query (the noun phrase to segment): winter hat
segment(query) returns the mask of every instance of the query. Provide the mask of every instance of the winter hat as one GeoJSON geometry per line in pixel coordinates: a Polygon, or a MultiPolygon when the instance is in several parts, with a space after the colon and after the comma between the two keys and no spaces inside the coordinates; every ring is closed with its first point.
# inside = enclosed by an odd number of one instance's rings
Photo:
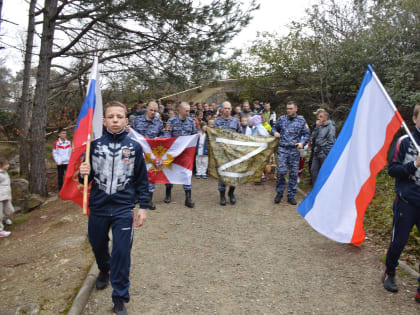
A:
{"type": "Polygon", "coordinates": [[[255,126],[256,126],[262,123],[262,119],[261,116],[257,115],[254,116],[249,118],[249,121],[255,126]]]}

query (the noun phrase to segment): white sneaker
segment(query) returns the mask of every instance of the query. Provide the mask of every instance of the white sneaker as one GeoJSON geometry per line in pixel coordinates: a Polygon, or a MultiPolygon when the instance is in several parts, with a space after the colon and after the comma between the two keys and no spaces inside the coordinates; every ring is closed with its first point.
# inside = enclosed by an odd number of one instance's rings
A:
{"type": "Polygon", "coordinates": [[[7,225],[12,225],[13,224],[12,220],[8,219],[7,219],[3,222],[7,225]]]}
{"type": "Polygon", "coordinates": [[[8,237],[11,233],[12,232],[6,231],[0,231],[0,238],[4,237],[8,237]]]}

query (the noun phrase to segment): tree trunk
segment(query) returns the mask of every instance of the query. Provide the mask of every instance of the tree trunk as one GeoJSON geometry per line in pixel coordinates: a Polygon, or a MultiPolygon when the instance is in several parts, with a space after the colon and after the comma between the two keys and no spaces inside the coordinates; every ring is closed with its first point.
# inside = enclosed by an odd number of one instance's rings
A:
{"type": "Polygon", "coordinates": [[[29,174],[29,170],[30,142],[28,142],[30,126],[30,122],[32,109],[32,94],[30,89],[31,67],[33,47],[33,41],[35,29],[35,25],[34,20],[35,20],[34,13],[37,0],[31,0],[29,10],[28,26],[26,44],[24,64],[23,79],[21,100],[20,109],[18,112],[19,118],[19,126],[20,132],[19,145],[20,143],[19,150],[20,174],[23,177],[28,178],[29,174]]]}
{"type": "Polygon", "coordinates": [[[3,0],[0,0],[0,31],[1,33],[1,28],[2,18],[2,14],[3,0]]]}
{"type": "Polygon", "coordinates": [[[46,174],[45,153],[45,133],[47,117],[50,74],[54,33],[56,22],[57,0],[45,0],[43,14],[44,12],[43,28],[41,40],[40,56],[37,74],[32,117],[31,122],[31,145],[30,189],[32,193],[37,193],[43,196],[47,196],[46,174]]]}

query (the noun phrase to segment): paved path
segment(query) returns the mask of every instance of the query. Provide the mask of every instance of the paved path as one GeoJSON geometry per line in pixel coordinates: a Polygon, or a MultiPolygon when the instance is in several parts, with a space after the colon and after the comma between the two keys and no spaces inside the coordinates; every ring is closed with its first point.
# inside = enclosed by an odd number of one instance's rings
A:
{"type": "MultiPolygon", "coordinates": [[[[193,180],[193,198],[196,202],[196,208],[190,209],[183,206],[184,196],[181,186],[174,186],[173,203],[167,205],[163,203],[164,186],[159,184],[155,199],[158,210],[150,212],[146,227],[136,230],[132,255],[131,300],[127,307],[130,314],[355,314],[420,314],[420,304],[414,302],[413,295],[417,285],[413,278],[399,276],[400,291],[397,295],[386,292],[379,281],[383,266],[379,256],[367,246],[354,247],[333,242],[316,233],[296,212],[296,208],[283,202],[279,205],[273,204],[274,182],[270,181],[261,186],[250,184],[237,188],[238,205],[222,207],[218,205],[217,183],[214,179],[202,180],[193,180]],[[197,195],[201,196],[199,205],[197,195]]],[[[111,288],[104,291],[93,291],[84,314],[109,314],[111,310],[111,288]]]]}

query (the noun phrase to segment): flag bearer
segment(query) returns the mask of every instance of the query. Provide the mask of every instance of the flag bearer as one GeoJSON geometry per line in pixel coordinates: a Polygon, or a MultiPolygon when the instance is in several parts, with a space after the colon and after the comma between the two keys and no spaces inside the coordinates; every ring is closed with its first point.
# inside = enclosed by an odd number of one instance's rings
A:
{"type": "MultiPolygon", "coordinates": [[[[395,187],[396,197],[394,201],[394,213],[392,238],[386,256],[386,269],[382,277],[383,284],[385,289],[392,292],[397,292],[398,288],[395,279],[396,270],[399,258],[408,240],[408,238],[413,226],[416,225],[419,232],[420,230],[420,155],[409,137],[406,135],[398,139],[391,155],[388,172],[390,176],[395,177],[395,187]]],[[[419,146],[420,144],[420,104],[415,105],[412,119],[415,124],[415,129],[411,134],[419,146]]],[[[418,277],[419,285],[416,292],[415,300],[420,303],[420,277],[418,277]]]]}
{"type": "Polygon", "coordinates": [[[287,115],[280,116],[279,118],[273,127],[272,131],[275,137],[279,139],[279,144],[277,158],[277,177],[275,203],[280,203],[285,187],[285,176],[289,171],[289,179],[287,195],[288,202],[293,205],[296,205],[297,203],[294,197],[297,190],[297,183],[300,154],[299,149],[303,149],[304,145],[309,141],[309,131],[305,120],[302,116],[298,116],[297,113],[298,108],[295,102],[289,101],[286,106],[287,115]]]}
{"type": "MultiPolygon", "coordinates": [[[[133,129],[143,136],[152,139],[162,136],[163,132],[163,123],[156,114],[158,111],[158,104],[154,101],[149,101],[146,107],[146,111],[144,115],[137,116],[134,120],[133,125],[133,129]]],[[[155,188],[155,184],[149,182],[149,189],[150,199],[148,209],[155,210],[156,208],[152,201],[155,188]]]]}
{"type": "MultiPolygon", "coordinates": [[[[238,119],[231,116],[232,107],[230,103],[226,101],[222,104],[222,108],[220,110],[221,116],[216,119],[214,123],[214,128],[219,128],[231,130],[242,134],[242,129],[240,123],[238,119]]],[[[220,195],[220,205],[225,206],[226,202],[225,194],[226,188],[225,184],[218,182],[218,188],[220,195]]],[[[236,199],[234,195],[235,187],[230,185],[228,193],[230,201],[232,205],[236,203],[236,199]]]]}
{"type": "MultiPolygon", "coordinates": [[[[167,122],[164,134],[164,137],[172,137],[185,136],[197,134],[197,129],[194,120],[189,116],[190,110],[190,105],[186,102],[182,102],[176,107],[178,115],[171,117],[167,122]]],[[[192,208],[194,207],[194,203],[191,198],[192,185],[183,185],[185,193],[185,206],[192,208]]],[[[164,201],[166,203],[171,203],[171,192],[173,185],[171,184],[165,184],[166,188],[166,195],[164,201]]]]}
{"type": "MultiPolygon", "coordinates": [[[[128,136],[125,130],[128,120],[126,116],[126,109],[124,105],[115,101],[105,104],[104,121],[106,131],[102,137],[92,142],[90,156],[91,166],[85,162],[80,166],[80,176],[89,175],[89,181],[93,181],[89,201],[90,214],[88,224],[88,235],[100,272],[96,280],[96,289],[105,289],[110,279],[113,290],[112,294],[113,312],[122,315],[127,314],[124,303],[129,302],[129,283],[130,257],[133,235],[133,225],[139,227],[143,225],[146,219],[146,208],[149,202],[147,169],[140,144],[128,136]],[[112,231],[112,254],[109,253],[109,241],[108,234],[111,227],[112,231]],[[132,213],[137,200],[141,208],[132,213]]],[[[84,182],[81,176],[78,181],[84,182]]]]}

